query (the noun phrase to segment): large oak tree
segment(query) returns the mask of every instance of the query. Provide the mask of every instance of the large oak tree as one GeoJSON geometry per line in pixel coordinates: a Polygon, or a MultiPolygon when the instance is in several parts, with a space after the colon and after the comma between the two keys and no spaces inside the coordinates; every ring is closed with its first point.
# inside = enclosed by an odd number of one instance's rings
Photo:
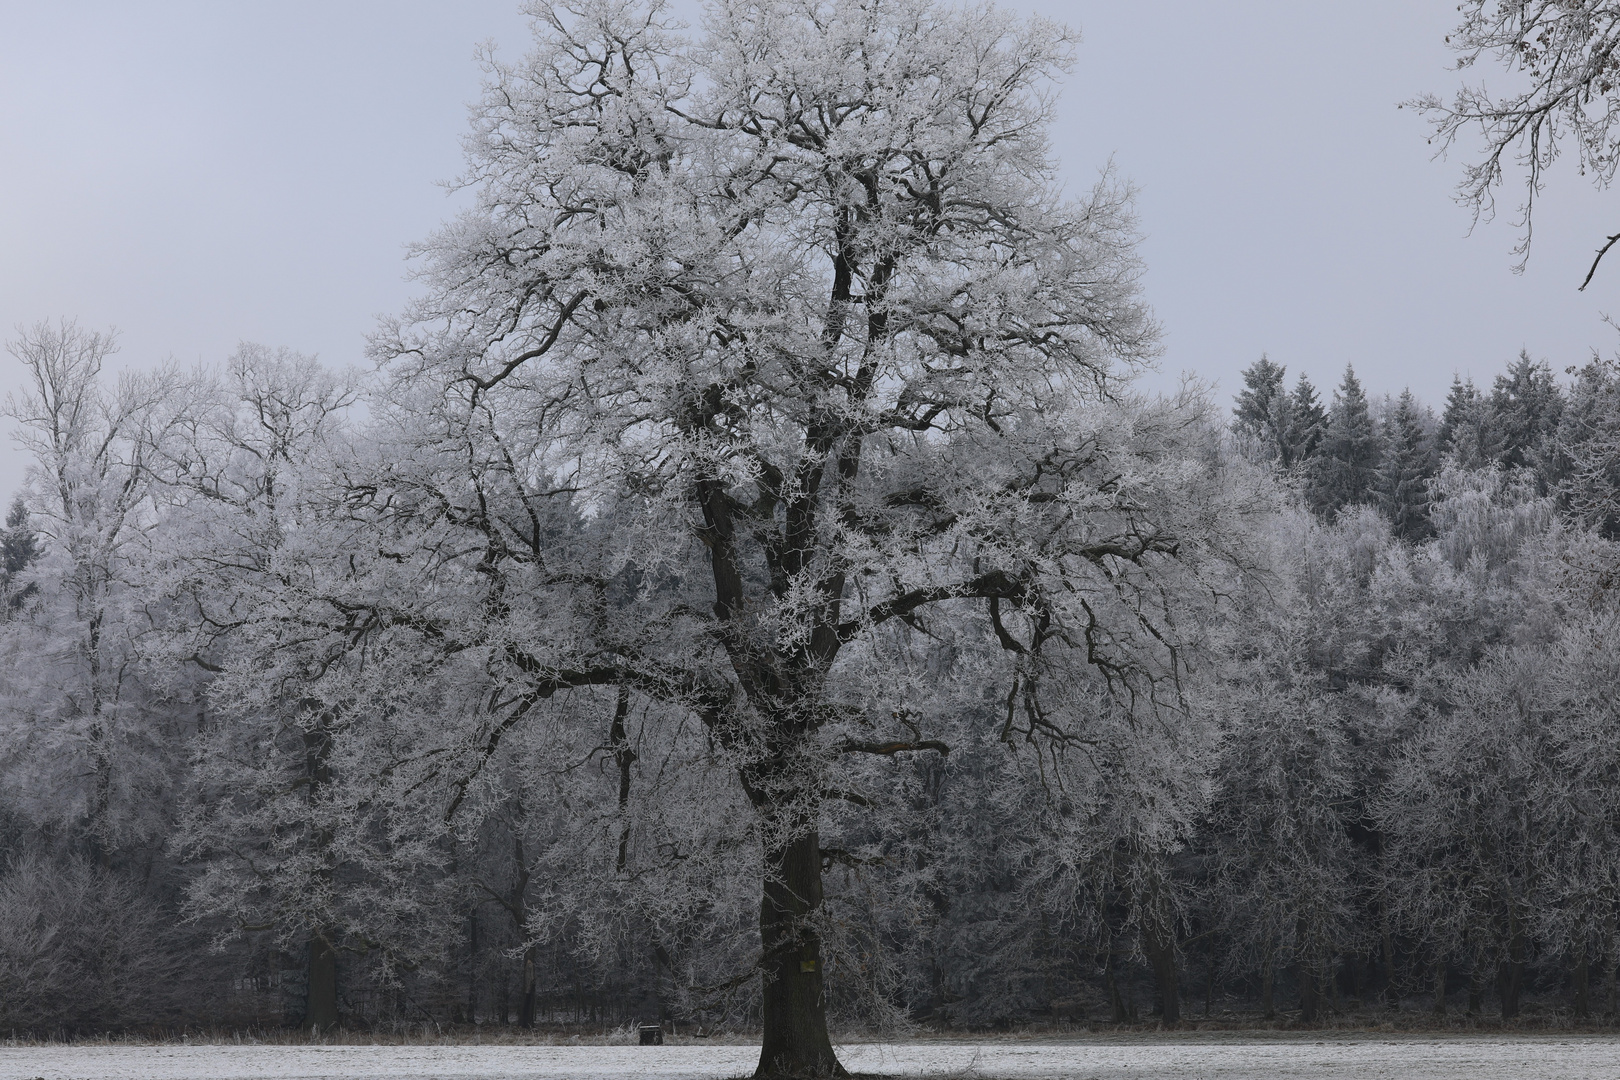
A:
{"type": "MultiPolygon", "coordinates": [[[[377,408],[385,449],[351,477],[350,512],[378,538],[348,545],[310,598],[335,651],[376,639],[369,671],[400,665],[377,722],[402,724],[413,684],[430,687],[446,742],[384,771],[440,778],[450,821],[478,803],[484,769],[509,735],[562,699],[651,702],[674,723],[696,722],[752,806],[761,876],[762,1076],[841,1072],[827,1032],[822,869],[847,853],[821,849],[820,834],[834,808],[865,804],[852,763],[946,752],[883,643],[928,632],[931,618],[966,619],[1004,660],[1003,690],[977,708],[1009,740],[1076,740],[1086,716],[1065,683],[1106,686],[1134,716],[1174,716],[1187,646],[1177,615],[1234,536],[1211,425],[1190,397],[1152,406],[1125,398],[1119,376],[1152,358],[1156,329],[1140,299],[1129,191],[1106,178],[1082,198],[1064,198],[1046,149],[1052,78],[1069,63],[1069,39],[1059,27],[983,8],[955,9],[917,0],[713,4],[698,38],[673,29],[661,7],[607,0],[536,11],[537,49],[517,64],[495,62],[467,144],[475,206],[420,247],[421,300],[374,341],[391,386],[377,408]]],[[[637,855],[620,844],[617,869],[634,874],[637,855]]]]}

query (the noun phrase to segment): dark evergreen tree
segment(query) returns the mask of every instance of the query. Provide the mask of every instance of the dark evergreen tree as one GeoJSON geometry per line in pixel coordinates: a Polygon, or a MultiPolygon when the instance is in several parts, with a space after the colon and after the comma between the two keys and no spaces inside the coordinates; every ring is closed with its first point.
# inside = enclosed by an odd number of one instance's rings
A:
{"type": "Polygon", "coordinates": [[[1453,382],[1447,396],[1436,437],[1437,449],[1443,452],[1451,449],[1457,428],[1469,415],[1479,396],[1471,378],[1465,383],[1459,374],[1454,374],[1453,382]]]}
{"type": "Polygon", "coordinates": [[[16,587],[17,578],[39,555],[38,537],[30,522],[28,512],[21,496],[13,498],[6,520],[6,527],[0,531],[0,592],[10,609],[18,608],[35,590],[33,583],[21,588],[16,587]]]}
{"type": "Polygon", "coordinates": [[[1298,466],[1314,455],[1319,447],[1323,434],[1326,421],[1326,414],[1314,387],[1302,372],[1288,404],[1288,425],[1286,431],[1286,443],[1290,451],[1292,465],[1298,466]]]}
{"type": "Polygon", "coordinates": [[[1289,439],[1292,400],[1284,387],[1285,367],[1273,363],[1263,354],[1260,359],[1241,373],[1246,387],[1236,397],[1234,429],[1247,438],[1262,460],[1275,462],[1283,471],[1291,468],[1294,463],[1293,447],[1289,439]]]}
{"type": "Polygon", "coordinates": [[[1606,539],[1620,539],[1620,363],[1595,357],[1577,372],[1553,440],[1558,452],[1559,473],[1556,490],[1561,506],[1583,523],[1597,529],[1606,539]]]}
{"type": "Polygon", "coordinates": [[[1532,468],[1536,470],[1544,491],[1553,488],[1560,478],[1554,437],[1565,405],[1564,395],[1547,363],[1534,361],[1523,350],[1505,374],[1496,376],[1489,401],[1496,463],[1504,468],[1532,468]]]}
{"type": "Polygon", "coordinates": [[[1451,461],[1464,468],[1485,468],[1496,464],[1501,446],[1491,399],[1478,391],[1471,378],[1465,381],[1455,377],[1443,412],[1436,441],[1439,451],[1451,461]]]}
{"type": "Polygon", "coordinates": [[[1378,493],[1381,450],[1379,433],[1370,413],[1364,392],[1351,367],[1347,365],[1343,382],[1335,392],[1332,410],[1327,419],[1322,439],[1310,466],[1307,496],[1312,509],[1331,519],[1344,507],[1376,501],[1378,493]]]}
{"type": "Polygon", "coordinates": [[[1397,536],[1412,542],[1421,542],[1434,532],[1429,516],[1429,481],[1438,471],[1438,456],[1430,430],[1433,425],[1432,413],[1420,408],[1408,387],[1398,398],[1394,409],[1384,421],[1382,432],[1383,441],[1380,477],[1380,501],[1397,536]]]}

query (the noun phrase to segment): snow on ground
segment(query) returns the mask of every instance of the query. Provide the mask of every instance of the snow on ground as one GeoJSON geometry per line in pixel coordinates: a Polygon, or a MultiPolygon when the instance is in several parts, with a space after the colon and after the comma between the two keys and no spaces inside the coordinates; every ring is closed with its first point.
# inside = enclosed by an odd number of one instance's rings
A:
{"type": "MultiPolygon", "coordinates": [[[[965,1041],[851,1045],[841,1048],[841,1059],[854,1071],[893,1075],[995,1080],[1170,1080],[1497,1080],[1620,1080],[1620,1037],[1329,1037],[1319,1040],[1309,1038],[1168,1038],[1156,1040],[965,1041]]],[[[748,1075],[757,1059],[757,1049],[745,1046],[310,1046],[162,1045],[158,1046],[40,1046],[0,1048],[0,1080],[362,1080],[385,1077],[418,1080],[717,1080],[748,1075]]]]}

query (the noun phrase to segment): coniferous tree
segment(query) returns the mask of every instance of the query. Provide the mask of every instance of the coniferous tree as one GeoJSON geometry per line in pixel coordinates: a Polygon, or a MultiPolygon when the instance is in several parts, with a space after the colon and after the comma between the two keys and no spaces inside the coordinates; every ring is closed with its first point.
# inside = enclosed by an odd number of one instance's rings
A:
{"type": "Polygon", "coordinates": [[[24,369],[26,390],[7,400],[5,410],[17,423],[17,444],[32,456],[29,483],[42,546],[49,552],[48,581],[42,580],[39,594],[50,609],[31,616],[25,658],[10,660],[11,674],[28,676],[8,686],[9,706],[29,719],[38,738],[53,740],[59,752],[42,759],[63,771],[31,780],[41,801],[63,807],[76,803],[74,828],[104,868],[121,846],[147,843],[162,826],[152,815],[162,764],[146,727],[153,699],[145,694],[135,659],[137,629],[143,620],[132,613],[157,504],[149,465],[178,420],[175,407],[185,400],[172,369],[121,380],[113,389],[101,378],[102,362],[117,349],[113,335],[87,331],[67,320],[27,327],[6,347],[24,369]]]}
{"type": "Polygon", "coordinates": [[[1320,445],[1326,422],[1326,412],[1314,387],[1305,374],[1301,373],[1289,402],[1286,443],[1290,450],[1292,464],[1297,467],[1316,453],[1320,445]]]}
{"type": "Polygon", "coordinates": [[[1455,375],[1445,403],[1436,437],[1436,448],[1443,453],[1454,452],[1459,431],[1465,425],[1471,423],[1481,397],[1471,378],[1465,382],[1460,375],[1455,375]]]}
{"type": "Polygon", "coordinates": [[[1241,373],[1246,387],[1236,398],[1234,426],[1236,431],[1252,440],[1261,460],[1274,462],[1285,472],[1294,465],[1295,448],[1290,438],[1293,401],[1284,386],[1286,368],[1272,362],[1263,354],[1260,359],[1241,373]]]}
{"type": "Polygon", "coordinates": [[[1489,402],[1495,442],[1496,461],[1503,468],[1535,468],[1545,489],[1555,486],[1558,476],[1554,439],[1565,403],[1564,395],[1546,362],[1533,362],[1526,352],[1522,352],[1506,373],[1496,376],[1489,402]]]}
{"type": "Polygon", "coordinates": [[[1380,456],[1379,434],[1370,414],[1365,394],[1351,367],[1347,366],[1343,382],[1335,392],[1333,407],[1309,474],[1308,499],[1313,509],[1331,518],[1346,506],[1370,502],[1377,496],[1380,456]]]}
{"type": "Polygon", "coordinates": [[[1428,482],[1438,471],[1438,458],[1424,416],[1410,390],[1406,388],[1397,400],[1395,408],[1383,423],[1383,457],[1380,479],[1380,500],[1396,534],[1407,541],[1420,542],[1434,531],[1428,515],[1429,501],[1428,482]]]}
{"type": "Polygon", "coordinates": [[[1578,371],[1554,439],[1562,466],[1557,485],[1559,500],[1564,509],[1608,539],[1620,538],[1620,365],[1614,361],[1595,358],[1578,371]]]}
{"type": "Polygon", "coordinates": [[[38,535],[32,527],[26,506],[21,496],[15,496],[6,519],[6,527],[0,530],[0,594],[5,597],[8,608],[14,610],[38,589],[32,582],[17,588],[17,578],[39,555],[38,535]]]}

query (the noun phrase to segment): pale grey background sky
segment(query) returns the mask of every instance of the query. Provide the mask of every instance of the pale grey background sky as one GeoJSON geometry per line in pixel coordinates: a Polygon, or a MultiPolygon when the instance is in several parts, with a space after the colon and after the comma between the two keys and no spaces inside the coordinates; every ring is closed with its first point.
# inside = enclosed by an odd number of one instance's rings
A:
{"type": "MultiPolygon", "coordinates": [[[[478,94],[474,44],[490,38],[514,56],[529,39],[517,0],[278,0],[260,3],[0,0],[0,336],[20,323],[65,315],[121,331],[123,365],[221,360],[243,339],[317,353],[331,363],[363,364],[364,333],[408,294],[401,249],[450,214],[455,201],[434,183],[457,174],[466,104],[478,94]]],[[[1147,293],[1167,331],[1159,386],[1190,370],[1233,394],[1240,370],[1263,352],[1326,389],[1351,361],[1372,392],[1411,389],[1438,406],[1455,370],[1487,381],[1524,347],[1561,369],[1620,342],[1600,316],[1620,308],[1620,261],[1608,264],[1585,294],[1575,292],[1596,244],[1620,223],[1609,198],[1569,169],[1557,169],[1540,210],[1528,273],[1511,274],[1517,187],[1504,191],[1502,219],[1469,233],[1470,215],[1449,200],[1458,165],[1432,159],[1424,124],[1397,101],[1458,84],[1442,39],[1456,16],[1454,0],[1236,0],[1216,6],[1201,0],[1012,0],[1013,7],[1058,17],[1082,32],[1078,71],[1064,86],[1055,145],[1073,186],[1087,186],[1108,158],[1140,187],[1147,293]]],[[[24,463],[10,447],[0,450],[0,493],[18,486],[24,463]]],[[[18,384],[15,362],[0,356],[0,392],[18,384]]]]}

